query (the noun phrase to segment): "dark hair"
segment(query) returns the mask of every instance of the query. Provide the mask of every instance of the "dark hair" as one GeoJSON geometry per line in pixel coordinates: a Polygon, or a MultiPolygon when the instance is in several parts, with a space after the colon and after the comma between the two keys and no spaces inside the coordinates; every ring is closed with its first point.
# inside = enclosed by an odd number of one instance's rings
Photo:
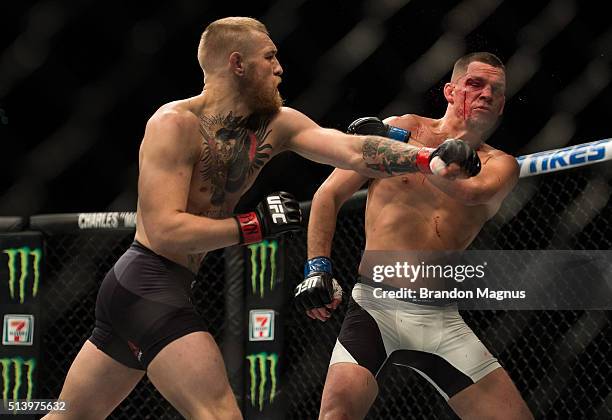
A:
{"type": "Polygon", "coordinates": [[[487,52],[476,52],[465,55],[457,60],[454,65],[451,80],[454,81],[461,76],[466,73],[468,65],[473,62],[481,62],[497,68],[502,69],[505,73],[505,67],[501,60],[495,55],[491,53],[487,52]]]}

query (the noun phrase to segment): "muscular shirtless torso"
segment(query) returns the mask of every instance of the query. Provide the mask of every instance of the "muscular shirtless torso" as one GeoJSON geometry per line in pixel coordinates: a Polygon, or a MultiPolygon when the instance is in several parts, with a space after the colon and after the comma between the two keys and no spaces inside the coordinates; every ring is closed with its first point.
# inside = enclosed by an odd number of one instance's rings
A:
{"type": "MultiPolygon", "coordinates": [[[[366,252],[360,266],[360,273],[370,273],[372,264],[392,265],[394,261],[393,254],[368,253],[367,251],[410,251],[402,257],[406,260],[415,259],[411,263],[418,264],[430,257],[414,253],[420,251],[436,251],[463,250],[467,248],[487,221],[497,212],[508,190],[514,186],[514,179],[511,183],[506,175],[497,176],[495,181],[500,185],[494,187],[503,193],[481,204],[467,204],[450,196],[433,183],[426,175],[417,172],[399,177],[372,180],[369,187],[365,214],[366,252]]],[[[436,120],[414,115],[406,115],[392,119],[391,124],[411,131],[410,143],[417,146],[436,147],[450,137],[440,129],[440,120],[436,120]]],[[[514,158],[482,142],[477,149],[483,168],[487,168],[497,160],[507,160],[514,158]]],[[[402,280],[388,279],[387,284],[399,287],[406,286],[402,280]]],[[[437,287],[430,280],[428,287],[437,287]]],[[[437,258],[435,254],[427,254],[432,258],[437,258]]],[[[356,174],[351,176],[358,182],[356,174]]]]}
{"type": "MultiPolygon", "coordinates": [[[[189,139],[190,147],[186,147],[185,153],[189,153],[193,162],[186,207],[187,213],[217,219],[230,218],[235,207],[243,193],[251,186],[265,163],[280,151],[279,138],[275,124],[278,115],[240,116],[229,113],[222,115],[212,115],[192,104],[192,100],[182,100],[165,105],[155,113],[188,113],[192,118],[189,139]]],[[[181,255],[177,254],[164,256],[188,268],[193,272],[197,272],[205,253],[181,255]]],[[[136,239],[145,246],[152,248],[143,225],[139,204],[137,215],[137,226],[136,239]]],[[[138,157],[142,166],[147,141],[146,135],[138,157]]]]}
{"type": "MultiPolygon", "coordinates": [[[[463,250],[469,245],[487,220],[495,214],[501,204],[501,199],[490,203],[468,206],[457,201],[446,194],[427,180],[421,172],[399,177],[373,180],[369,188],[366,215],[366,250],[463,250]]],[[[408,115],[394,120],[394,125],[411,131],[410,143],[420,146],[436,147],[449,137],[438,130],[439,121],[414,115],[408,115]]],[[[483,143],[477,151],[483,166],[487,165],[490,159],[495,159],[506,154],[483,143]]]]}

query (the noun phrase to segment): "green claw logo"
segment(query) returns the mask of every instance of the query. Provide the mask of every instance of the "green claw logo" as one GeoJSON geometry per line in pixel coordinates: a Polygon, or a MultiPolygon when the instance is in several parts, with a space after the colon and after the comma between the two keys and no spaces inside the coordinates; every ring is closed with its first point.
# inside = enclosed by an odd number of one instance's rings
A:
{"type": "Polygon", "coordinates": [[[271,405],[274,400],[276,393],[277,379],[278,353],[270,353],[262,352],[255,354],[249,355],[245,358],[249,361],[250,385],[250,397],[251,405],[259,409],[259,411],[263,411],[264,403],[267,399],[271,405]]]}
{"type": "Polygon", "coordinates": [[[9,399],[12,400],[22,399],[31,400],[33,395],[34,386],[33,375],[36,365],[36,360],[33,358],[26,360],[20,357],[12,358],[1,358],[0,363],[2,379],[2,397],[5,407],[9,399]]]}
{"type": "Polygon", "coordinates": [[[266,285],[266,280],[269,279],[269,290],[272,291],[275,285],[276,271],[276,259],[278,248],[278,241],[274,240],[265,240],[259,243],[249,245],[248,247],[250,254],[250,268],[252,292],[255,295],[259,294],[262,299],[264,297],[266,285]]]}
{"type": "Polygon", "coordinates": [[[32,294],[32,298],[37,296],[40,278],[40,265],[42,257],[42,250],[38,248],[20,247],[22,248],[8,249],[3,250],[3,253],[8,255],[8,266],[9,278],[8,283],[10,299],[18,299],[20,303],[24,303],[26,295],[26,284],[28,277],[33,277],[32,294]],[[30,273],[30,257],[32,257],[32,273],[30,273]]]}

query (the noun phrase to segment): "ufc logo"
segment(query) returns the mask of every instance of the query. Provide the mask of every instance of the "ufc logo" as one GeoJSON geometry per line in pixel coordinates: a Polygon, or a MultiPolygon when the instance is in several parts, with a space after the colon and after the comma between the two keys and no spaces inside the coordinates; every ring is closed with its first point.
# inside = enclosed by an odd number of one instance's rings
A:
{"type": "Polygon", "coordinates": [[[272,219],[275,224],[279,224],[278,219],[282,221],[283,223],[287,223],[286,216],[285,216],[283,207],[281,203],[281,200],[279,196],[268,196],[267,199],[268,206],[272,215],[272,219]]]}
{"type": "Polygon", "coordinates": [[[296,296],[300,294],[304,291],[308,289],[316,286],[317,281],[319,278],[319,276],[314,276],[310,278],[305,280],[301,283],[298,286],[295,295],[296,296]]]}

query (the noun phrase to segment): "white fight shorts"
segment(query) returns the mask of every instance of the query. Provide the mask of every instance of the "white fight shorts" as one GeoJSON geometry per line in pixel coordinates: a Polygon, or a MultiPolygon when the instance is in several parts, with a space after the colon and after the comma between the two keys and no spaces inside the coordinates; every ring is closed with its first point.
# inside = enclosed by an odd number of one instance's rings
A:
{"type": "Polygon", "coordinates": [[[342,362],[356,363],[368,369],[377,379],[384,375],[385,367],[391,364],[410,367],[430,382],[446,400],[501,366],[464,321],[459,313],[455,304],[444,306],[429,306],[388,298],[375,298],[373,294],[374,287],[357,282],[352,292],[352,298],[331,358],[330,365],[342,362]]]}

